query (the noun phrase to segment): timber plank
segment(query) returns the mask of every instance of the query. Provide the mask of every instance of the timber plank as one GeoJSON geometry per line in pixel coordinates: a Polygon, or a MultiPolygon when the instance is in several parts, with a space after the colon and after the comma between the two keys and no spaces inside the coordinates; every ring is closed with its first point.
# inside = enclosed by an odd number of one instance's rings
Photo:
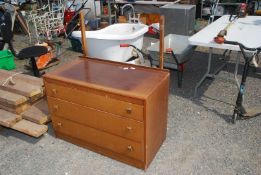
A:
{"type": "Polygon", "coordinates": [[[28,101],[28,100],[29,99],[24,96],[10,92],[2,90],[0,90],[0,104],[8,107],[16,107],[25,103],[28,101]]]}
{"type": "Polygon", "coordinates": [[[23,119],[25,119],[32,122],[39,124],[45,124],[48,120],[48,116],[44,114],[44,113],[34,106],[33,106],[21,114],[23,119]]]}
{"type": "Polygon", "coordinates": [[[40,110],[46,115],[49,116],[50,119],[50,115],[47,101],[47,98],[43,98],[41,99],[34,104],[33,106],[34,106],[40,110]]]}
{"type": "Polygon", "coordinates": [[[50,112],[49,114],[48,106],[46,98],[43,98],[37,102],[30,108],[24,112],[22,114],[22,118],[33,122],[39,124],[44,124],[51,121],[50,112]]]}
{"type": "MultiPolygon", "coordinates": [[[[31,84],[20,81],[17,81],[14,85],[8,84],[8,83],[3,86],[1,83],[0,87],[0,89],[15,93],[21,95],[28,97],[30,102],[33,102],[40,98],[44,95],[43,88],[38,86],[32,85],[31,84]]],[[[2,82],[6,80],[3,80],[0,76],[0,82],[3,83],[2,82]]]]}
{"type": "Polygon", "coordinates": [[[0,109],[3,109],[9,112],[17,114],[20,114],[28,109],[30,106],[30,105],[26,103],[17,107],[10,107],[0,104],[0,109]]]}
{"type": "MultiPolygon", "coordinates": [[[[33,85],[38,86],[40,87],[44,85],[43,83],[43,79],[41,78],[34,77],[29,75],[22,74],[18,74],[13,77],[14,82],[15,81],[22,81],[33,85]]],[[[18,73],[13,71],[0,70],[0,77],[4,78],[5,79],[6,79],[11,76],[15,74],[16,73],[18,73]]]]}
{"type": "Polygon", "coordinates": [[[21,132],[31,136],[36,137],[36,138],[41,136],[42,135],[46,132],[47,132],[48,128],[46,125],[40,125],[26,120],[22,119],[11,127],[13,129],[21,132]]]}
{"type": "Polygon", "coordinates": [[[20,74],[15,75],[12,79],[14,83],[10,83],[5,81],[17,72],[15,72],[2,70],[0,70],[0,89],[3,90],[4,90],[28,97],[30,102],[33,102],[44,96],[44,93],[43,80],[40,78],[33,77],[28,75],[20,74]]]}
{"type": "Polygon", "coordinates": [[[11,127],[16,123],[21,120],[22,120],[22,117],[19,115],[14,114],[4,110],[0,109],[0,125],[7,127],[11,127]]]}

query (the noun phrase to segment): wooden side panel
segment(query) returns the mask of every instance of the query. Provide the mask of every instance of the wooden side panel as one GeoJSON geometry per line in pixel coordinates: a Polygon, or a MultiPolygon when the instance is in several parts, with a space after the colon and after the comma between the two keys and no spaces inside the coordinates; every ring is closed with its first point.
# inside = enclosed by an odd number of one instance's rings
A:
{"type": "Polygon", "coordinates": [[[124,116],[128,118],[132,118],[141,121],[143,121],[143,106],[118,100],[112,98],[108,95],[100,95],[92,93],[91,93],[87,91],[78,90],[77,88],[70,88],[57,85],[50,83],[45,83],[47,96],[53,97],[80,104],[86,106],[98,109],[104,111],[119,115],[124,116]]]}
{"type": "Polygon", "coordinates": [[[146,123],[146,137],[145,135],[146,141],[146,167],[148,167],[151,162],[162,144],[166,137],[167,121],[168,104],[169,84],[169,75],[162,84],[156,89],[155,90],[148,99],[146,103],[146,119],[145,117],[146,123]]]}
{"type": "Polygon", "coordinates": [[[50,97],[48,97],[49,104],[49,108],[52,114],[80,124],[84,125],[108,132],[112,134],[124,137],[138,142],[142,142],[144,137],[143,130],[143,123],[135,120],[129,119],[105,112],[96,110],[96,109],[86,107],[73,103],[68,102],[50,97]]]}
{"type": "Polygon", "coordinates": [[[144,152],[143,147],[144,146],[139,143],[135,142],[125,139],[121,137],[115,136],[89,127],[66,120],[56,116],[52,116],[52,121],[55,132],[57,132],[73,137],[98,146],[102,146],[104,148],[117,153],[139,160],[143,161],[144,160],[143,153],[144,152]]]}

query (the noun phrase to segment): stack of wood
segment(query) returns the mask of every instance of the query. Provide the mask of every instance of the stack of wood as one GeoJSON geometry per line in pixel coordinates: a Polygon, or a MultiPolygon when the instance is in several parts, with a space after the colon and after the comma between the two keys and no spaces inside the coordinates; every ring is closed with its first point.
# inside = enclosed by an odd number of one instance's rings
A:
{"type": "Polygon", "coordinates": [[[44,97],[44,92],[43,79],[34,77],[28,75],[20,74],[16,74],[16,72],[0,70],[0,125],[19,131],[34,137],[38,137],[44,134],[48,129],[48,125],[44,125],[50,121],[50,117],[46,100],[44,97]]]}

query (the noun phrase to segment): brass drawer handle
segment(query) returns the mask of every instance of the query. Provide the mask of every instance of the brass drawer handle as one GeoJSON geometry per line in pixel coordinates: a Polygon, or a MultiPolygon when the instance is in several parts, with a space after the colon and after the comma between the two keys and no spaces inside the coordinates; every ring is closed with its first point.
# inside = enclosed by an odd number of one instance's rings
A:
{"type": "Polygon", "coordinates": [[[134,150],[132,146],[130,145],[127,146],[128,151],[133,151],[134,150]]]}
{"type": "Polygon", "coordinates": [[[56,89],[52,89],[52,92],[55,96],[57,94],[57,90],[56,89]]]}
{"type": "Polygon", "coordinates": [[[132,127],[131,126],[127,126],[126,129],[128,132],[132,132],[132,127]]]}
{"type": "Polygon", "coordinates": [[[60,123],[57,123],[58,128],[59,127],[62,127],[62,123],[58,122],[60,123]]]}
{"type": "Polygon", "coordinates": [[[54,113],[55,112],[58,111],[59,108],[58,105],[54,105],[53,108],[54,113]]]}
{"type": "Polygon", "coordinates": [[[126,111],[129,115],[130,114],[132,113],[132,108],[128,107],[127,109],[126,107],[126,111]]]}

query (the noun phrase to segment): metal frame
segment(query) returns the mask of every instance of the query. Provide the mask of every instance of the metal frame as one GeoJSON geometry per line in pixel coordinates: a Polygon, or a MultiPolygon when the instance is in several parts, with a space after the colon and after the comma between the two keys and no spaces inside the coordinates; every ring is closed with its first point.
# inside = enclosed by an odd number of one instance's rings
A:
{"type": "Polygon", "coordinates": [[[42,36],[43,36],[49,40],[53,38],[53,34],[56,33],[56,35],[64,28],[63,24],[64,8],[63,2],[61,0],[57,0],[57,4],[53,3],[51,5],[49,1],[48,0],[48,5],[46,5],[39,9],[30,11],[30,12],[26,14],[26,22],[30,32],[29,39],[30,37],[30,44],[31,42],[32,38],[32,34],[33,32],[35,36],[38,43],[40,42],[41,35],[42,36]],[[54,7],[58,7],[55,10],[54,7]]]}
{"type": "Polygon", "coordinates": [[[196,85],[194,91],[194,97],[197,97],[198,93],[198,89],[207,78],[218,78],[227,80],[231,80],[235,81],[238,88],[238,89],[240,88],[240,84],[238,79],[237,76],[238,70],[240,59],[240,51],[237,52],[236,61],[236,63],[234,73],[234,78],[230,78],[222,76],[218,76],[217,74],[227,65],[227,61],[224,63],[213,72],[215,73],[210,73],[211,69],[211,65],[212,59],[213,48],[211,47],[209,48],[208,65],[207,70],[206,72],[201,79],[196,85]]]}

